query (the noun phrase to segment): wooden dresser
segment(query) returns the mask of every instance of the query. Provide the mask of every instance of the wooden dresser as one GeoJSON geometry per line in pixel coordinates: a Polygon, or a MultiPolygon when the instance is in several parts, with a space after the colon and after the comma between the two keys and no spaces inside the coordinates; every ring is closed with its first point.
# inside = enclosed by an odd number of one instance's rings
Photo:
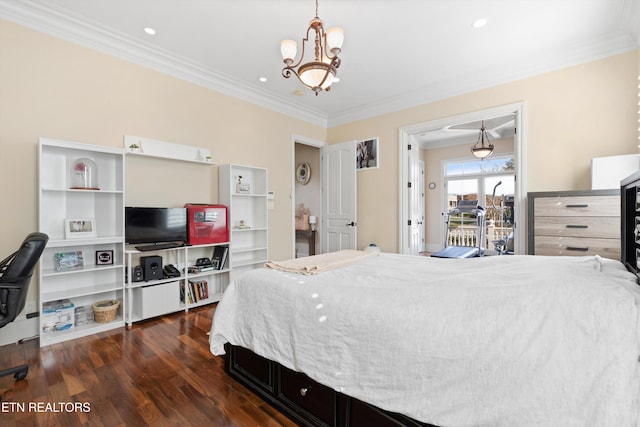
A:
{"type": "Polygon", "coordinates": [[[528,254],[561,256],[598,255],[609,258],[620,260],[621,247],[620,204],[619,190],[593,190],[589,191],[538,192],[528,193],[528,254]]]}

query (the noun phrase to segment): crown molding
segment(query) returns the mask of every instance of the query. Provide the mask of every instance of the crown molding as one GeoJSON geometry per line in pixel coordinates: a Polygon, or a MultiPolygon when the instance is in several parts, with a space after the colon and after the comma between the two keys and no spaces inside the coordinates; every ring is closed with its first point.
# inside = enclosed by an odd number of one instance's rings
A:
{"type": "Polygon", "coordinates": [[[538,66],[534,69],[527,67],[518,68],[517,64],[512,63],[494,67],[484,70],[479,70],[473,74],[473,79],[453,78],[418,88],[406,93],[374,103],[363,105],[331,115],[328,121],[329,128],[382,115],[388,114],[472,92],[557,70],[593,61],[638,49],[638,43],[630,33],[617,33],[606,39],[572,48],[573,55],[553,56],[540,56],[538,66]]]}
{"type": "Polygon", "coordinates": [[[326,113],[284,100],[268,93],[258,87],[239,82],[228,76],[211,70],[203,66],[169,52],[140,43],[113,31],[107,31],[97,25],[91,25],[71,15],[43,5],[31,0],[0,0],[0,18],[4,19],[71,42],[154,70],[225,94],[324,128],[328,126],[328,117],[326,113]]]}
{"type": "Polygon", "coordinates": [[[640,21],[640,1],[636,0],[625,0],[623,7],[623,14],[621,18],[621,24],[620,26],[622,31],[630,32],[635,38],[636,46],[640,49],[640,25],[638,24],[640,21]]]}

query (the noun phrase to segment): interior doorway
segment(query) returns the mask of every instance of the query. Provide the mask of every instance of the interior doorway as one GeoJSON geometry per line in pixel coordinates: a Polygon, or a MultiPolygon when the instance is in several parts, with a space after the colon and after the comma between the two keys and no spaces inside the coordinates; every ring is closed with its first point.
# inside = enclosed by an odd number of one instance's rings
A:
{"type": "Polygon", "coordinates": [[[292,236],[292,258],[302,257],[320,253],[322,245],[321,234],[321,219],[320,215],[322,211],[321,190],[322,182],[321,159],[321,148],[327,143],[300,136],[292,136],[292,159],[293,163],[292,168],[293,172],[292,181],[292,221],[293,225],[292,236]]]}
{"type": "MultiPolygon", "coordinates": [[[[523,126],[524,116],[524,103],[516,103],[404,127],[400,129],[399,182],[400,207],[399,224],[399,252],[406,254],[415,253],[415,238],[412,238],[411,223],[411,214],[412,210],[410,192],[411,185],[418,185],[412,183],[412,170],[414,163],[408,154],[412,146],[421,145],[424,138],[433,138],[439,142],[432,142],[432,147],[454,145],[459,144],[464,150],[467,159],[475,158],[468,151],[477,140],[480,123],[495,119],[494,132],[492,136],[511,141],[511,153],[513,157],[514,174],[513,215],[514,253],[525,254],[525,186],[524,179],[525,175],[523,158],[525,145],[523,126]]],[[[428,184],[427,196],[431,192],[440,194],[436,202],[430,204],[428,196],[426,206],[427,215],[435,210],[440,218],[446,203],[447,190],[443,186],[443,180],[427,178],[428,184]]],[[[434,171],[438,177],[444,176],[442,166],[430,166],[440,169],[436,171],[430,170],[427,163],[426,175],[430,176],[434,171]]],[[[440,233],[439,242],[431,244],[442,247],[444,243],[444,234],[440,233]]]]}

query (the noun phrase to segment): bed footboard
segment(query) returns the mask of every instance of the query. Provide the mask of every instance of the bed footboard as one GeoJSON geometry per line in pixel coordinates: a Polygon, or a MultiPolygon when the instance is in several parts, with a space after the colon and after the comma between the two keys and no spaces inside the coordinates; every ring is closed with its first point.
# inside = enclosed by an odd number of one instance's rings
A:
{"type": "Polygon", "coordinates": [[[419,422],[400,414],[388,412],[356,399],[352,398],[314,381],[302,373],[295,372],[277,363],[264,358],[244,348],[226,344],[225,369],[229,375],[268,402],[301,426],[343,427],[375,426],[380,427],[436,427],[432,425],[419,422]]]}

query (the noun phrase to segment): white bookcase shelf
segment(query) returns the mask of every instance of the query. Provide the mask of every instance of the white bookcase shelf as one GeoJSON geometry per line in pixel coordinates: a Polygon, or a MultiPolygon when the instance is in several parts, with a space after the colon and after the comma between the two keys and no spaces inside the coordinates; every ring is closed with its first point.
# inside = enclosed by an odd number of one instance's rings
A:
{"type": "Polygon", "coordinates": [[[127,155],[146,157],[162,158],[207,165],[215,165],[212,159],[210,150],[205,148],[173,143],[134,136],[124,135],[124,146],[127,155]]]}
{"type": "Polygon", "coordinates": [[[229,164],[219,166],[219,198],[221,203],[229,207],[229,219],[231,239],[230,252],[230,265],[232,277],[243,271],[263,266],[268,259],[268,196],[267,169],[254,167],[229,164]]]}
{"type": "Polygon", "coordinates": [[[40,345],[44,346],[124,326],[123,307],[125,302],[124,285],[124,152],[120,149],[45,138],[39,138],[39,230],[49,235],[50,239],[41,258],[39,271],[40,285],[40,345]],[[118,314],[114,321],[103,323],[93,321],[76,323],[75,312],[81,307],[91,312],[93,303],[104,300],[117,300],[121,302],[118,314]],[[65,316],[69,319],[65,329],[59,330],[51,325],[51,316],[45,316],[45,309],[48,304],[67,299],[73,306],[73,310],[67,309],[65,316]],[[78,159],[87,159],[91,167],[92,189],[73,189],[74,170],[73,165],[78,159]],[[65,228],[67,220],[89,220],[93,220],[94,234],[88,237],[76,238],[66,238],[65,228]],[[60,268],[55,261],[57,254],[74,254],[76,260],[82,258],[82,263],[71,269],[60,268]],[[107,264],[96,264],[97,251],[111,253],[111,262],[107,264]]]}

